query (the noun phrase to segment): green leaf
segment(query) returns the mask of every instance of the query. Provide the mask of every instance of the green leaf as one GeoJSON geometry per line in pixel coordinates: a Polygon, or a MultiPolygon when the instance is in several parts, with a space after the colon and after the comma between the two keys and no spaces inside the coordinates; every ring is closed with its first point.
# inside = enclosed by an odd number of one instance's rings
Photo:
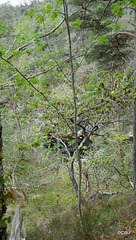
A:
{"type": "Polygon", "coordinates": [[[76,67],[78,67],[81,65],[77,62],[74,63],[78,66],[76,67]]]}
{"type": "Polygon", "coordinates": [[[83,146],[83,150],[84,148],[86,151],[87,147],[88,146],[83,146]]]}
{"type": "Polygon", "coordinates": [[[58,17],[59,13],[58,11],[54,10],[52,13],[52,17],[51,15],[52,19],[56,19],[58,17]]]}
{"type": "MultiPolygon", "coordinates": [[[[136,7],[136,1],[134,0],[129,0],[130,5],[132,6],[130,7],[136,7]]],[[[127,1],[125,1],[127,5],[128,1],[127,1]]]]}
{"type": "Polygon", "coordinates": [[[106,18],[106,20],[101,21],[101,23],[108,23],[109,22],[106,18]]]}
{"type": "Polygon", "coordinates": [[[92,82],[91,80],[87,85],[87,89],[88,91],[96,89],[98,85],[98,82],[96,82],[92,81],[96,79],[96,76],[94,75],[90,76],[95,78],[91,78],[92,82]]]}
{"type": "Polygon", "coordinates": [[[54,100],[51,100],[47,103],[52,106],[53,106],[55,102],[54,100]]]}
{"type": "Polygon", "coordinates": [[[11,223],[11,217],[10,215],[7,219],[7,222],[10,223],[11,223]]]}
{"type": "Polygon", "coordinates": [[[8,194],[6,194],[3,196],[3,200],[7,200],[8,196],[8,194]]]}
{"type": "Polygon", "coordinates": [[[20,144],[17,148],[17,150],[22,151],[29,148],[29,146],[25,144],[20,144]]]}
{"type": "Polygon", "coordinates": [[[38,108],[39,102],[39,100],[34,100],[33,104],[31,105],[35,108],[38,108]]]}
{"type": "Polygon", "coordinates": [[[26,80],[22,78],[21,80],[20,75],[17,82],[16,81],[16,86],[21,87],[26,86],[24,85],[28,85],[29,84],[25,81],[26,80]]]}
{"type": "Polygon", "coordinates": [[[31,83],[36,84],[38,84],[38,79],[37,78],[33,78],[32,80],[31,78],[31,83]]]}
{"type": "Polygon", "coordinates": [[[0,177],[0,184],[4,184],[6,182],[4,178],[0,177]]]}
{"type": "Polygon", "coordinates": [[[39,147],[41,143],[40,142],[39,140],[38,140],[34,142],[30,145],[35,148],[39,147]]]}
{"type": "Polygon", "coordinates": [[[0,227],[4,227],[6,223],[7,218],[6,218],[0,221],[0,227]]]}
{"type": "Polygon", "coordinates": [[[104,36],[100,36],[98,39],[98,41],[104,44],[105,46],[109,41],[109,39],[108,38],[104,36]]]}
{"type": "Polygon", "coordinates": [[[0,221],[0,227],[4,227],[6,223],[6,222],[11,223],[11,216],[7,217],[9,218],[4,218],[4,219],[0,221]]]}
{"type": "Polygon", "coordinates": [[[45,5],[46,11],[46,13],[49,14],[54,8],[54,6],[49,2],[45,5]]]}
{"type": "Polygon", "coordinates": [[[117,7],[114,7],[113,12],[114,15],[116,15],[121,18],[123,15],[123,7],[119,6],[115,6],[117,7]]]}
{"type": "Polygon", "coordinates": [[[39,16],[36,17],[37,23],[39,23],[40,24],[44,22],[44,16],[37,15],[39,16]]]}
{"type": "Polygon", "coordinates": [[[28,16],[31,18],[33,18],[38,11],[37,9],[32,9],[29,13],[28,11],[28,16]]]}
{"type": "Polygon", "coordinates": [[[119,26],[117,24],[113,23],[110,24],[106,27],[109,28],[109,29],[118,31],[119,30],[119,26]]]}
{"type": "Polygon", "coordinates": [[[13,51],[12,54],[16,56],[21,55],[23,54],[21,52],[16,50],[17,51],[13,51]]]}
{"type": "Polygon", "coordinates": [[[73,26],[75,28],[80,29],[80,27],[82,23],[83,22],[79,19],[76,19],[73,26]]]}
{"type": "Polygon", "coordinates": [[[90,36],[89,39],[95,40],[95,36],[90,36]]]}
{"type": "Polygon", "coordinates": [[[4,55],[3,54],[2,50],[1,52],[0,50],[0,56],[4,55]]]}
{"type": "Polygon", "coordinates": [[[56,3],[56,7],[61,6],[63,4],[63,0],[57,0],[56,3]]]}

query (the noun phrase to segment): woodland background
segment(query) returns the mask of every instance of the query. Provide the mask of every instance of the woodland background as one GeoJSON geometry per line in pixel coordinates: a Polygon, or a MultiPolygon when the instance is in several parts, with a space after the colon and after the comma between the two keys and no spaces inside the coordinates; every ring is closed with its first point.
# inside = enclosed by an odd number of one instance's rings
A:
{"type": "Polygon", "coordinates": [[[3,130],[3,165],[6,202],[7,209],[4,218],[7,223],[8,237],[11,230],[11,222],[17,203],[22,209],[28,239],[39,240],[63,239],[67,240],[100,239],[136,239],[136,199],[135,195],[136,173],[134,128],[135,118],[135,101],[136,95],[135,91],[136,41],[136,1],[120,1],[110,0],[96,1],[82,0],[60,1],[32,0],[30,5],[24,4],[14,7],[9,2],[0,6],[0,111],[3,130]],[[69,36],[71,41],[72,56],[70,54],[70,47],[69,36]],[[65,14],[68,6],[68,20],[65,14]],[[81,179],[81,196],[79,191],[81,179]],[[69,25],[70,35],[67,31],[69,25]],[[74,89],[72,82],[74,76],[74,89]]]}

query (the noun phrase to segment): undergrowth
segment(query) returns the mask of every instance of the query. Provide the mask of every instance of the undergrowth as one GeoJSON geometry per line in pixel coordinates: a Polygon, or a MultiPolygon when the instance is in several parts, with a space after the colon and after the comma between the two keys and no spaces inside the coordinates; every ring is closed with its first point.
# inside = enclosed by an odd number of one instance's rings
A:
{"type": "MultiPolygon", "coordinates": [[[[78,214],[77,203],[77,199],[68,176],[65,172],[64,175],[55,175],[54,180],[49,184],[36,189],[34,192],[29,193],[28,199],[28,203],[22,200],[18,200],[17,204],[20,204],[23,214],[27,236],[27,240],[96,240],[100,239],[107,240],[116,240],[125,238],[131,240],[136,239],[136,197],[134,192],[130,189],[126,190],[119,195],[117,194],[110,197],[104,197],[100,198],[96,196],[93,201],[89,198],[83,207],[83,229],[81,228],[80,221],[78,214]]],[[[10,206],[10,210],[15,210],[16,204],[10,206]]]]}

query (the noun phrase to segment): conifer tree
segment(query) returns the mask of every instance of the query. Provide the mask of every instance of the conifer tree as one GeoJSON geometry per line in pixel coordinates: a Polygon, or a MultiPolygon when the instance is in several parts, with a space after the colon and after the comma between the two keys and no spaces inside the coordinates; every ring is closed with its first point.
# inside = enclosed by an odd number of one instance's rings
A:
{"type": "MultiPolygon", "coordinates": [[[[73,4],[76,6],[80,6],[81,10],[74,15],[71,20],[72,20],[76,17],[80,18],[82,21],[81,29],[87,29],[90,33],[90,40],[91,46],[85,57],[87,63],[94,62],[98,63],[99,68],[106,70],[112,69],[112,70],[117,68],[125,64],[125,63],[133,54],[131,50],[133,32],[129,30],[129,34],[123,34],[121,29],[119,29],[118,21],[118,17],[113,13],[113,6],[118,1],[114,0],[100,1],[101,0],[93,1],[95,0],[89,1],[86,0],[82,1],[79,0],[77,1],[74,0],[73,4]]],[[[119,15],[123,15],[121,9],[119,15]]],[[[119,7],[118,10],[119,12],[119,7]]]]}

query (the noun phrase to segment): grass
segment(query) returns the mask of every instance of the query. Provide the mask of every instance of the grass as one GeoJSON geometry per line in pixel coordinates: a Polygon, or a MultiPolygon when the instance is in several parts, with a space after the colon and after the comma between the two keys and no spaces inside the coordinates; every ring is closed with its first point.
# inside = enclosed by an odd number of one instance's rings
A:
{"type": "MultiPolygon", "coordinates": [[[[64,169],[58,174],[52,172],[45,175],[45,180],[51,174],[53,175],[48,184],[33,188],[27,193],[28,203],[21,199],[18,199],[15,205],[11,204],[9,205],[7,214],[9,214],[15,210],[17,204],[21,204],[21,210],[23,213],[24,220],[27,236],[27,240],[89,240],[107,239],[114,240],[123,239],[124,237],[131,240],[136,239],[136,194],[130,189],[124,191],[124,193],[110,197],[104,197],[101,199],[97,196],[94,201],[91,202],[89,197],[83,207],[83,229],[81,229],[80,220],[78,214],[77,199],[67,172],[64,169]],[[118,232],[120,233],[128,232],[128,235],[118,234],[118,232]]],[[[12,225],[8,225],[9,233],[12,225]]],[[[115,186],[113,186],[113,190],[115,191],[115,186]]],[[[38,182],[37,178],[36,182],[38,182]]],[[[112,192],[111,187],[110,190],[112,192]]]]}

